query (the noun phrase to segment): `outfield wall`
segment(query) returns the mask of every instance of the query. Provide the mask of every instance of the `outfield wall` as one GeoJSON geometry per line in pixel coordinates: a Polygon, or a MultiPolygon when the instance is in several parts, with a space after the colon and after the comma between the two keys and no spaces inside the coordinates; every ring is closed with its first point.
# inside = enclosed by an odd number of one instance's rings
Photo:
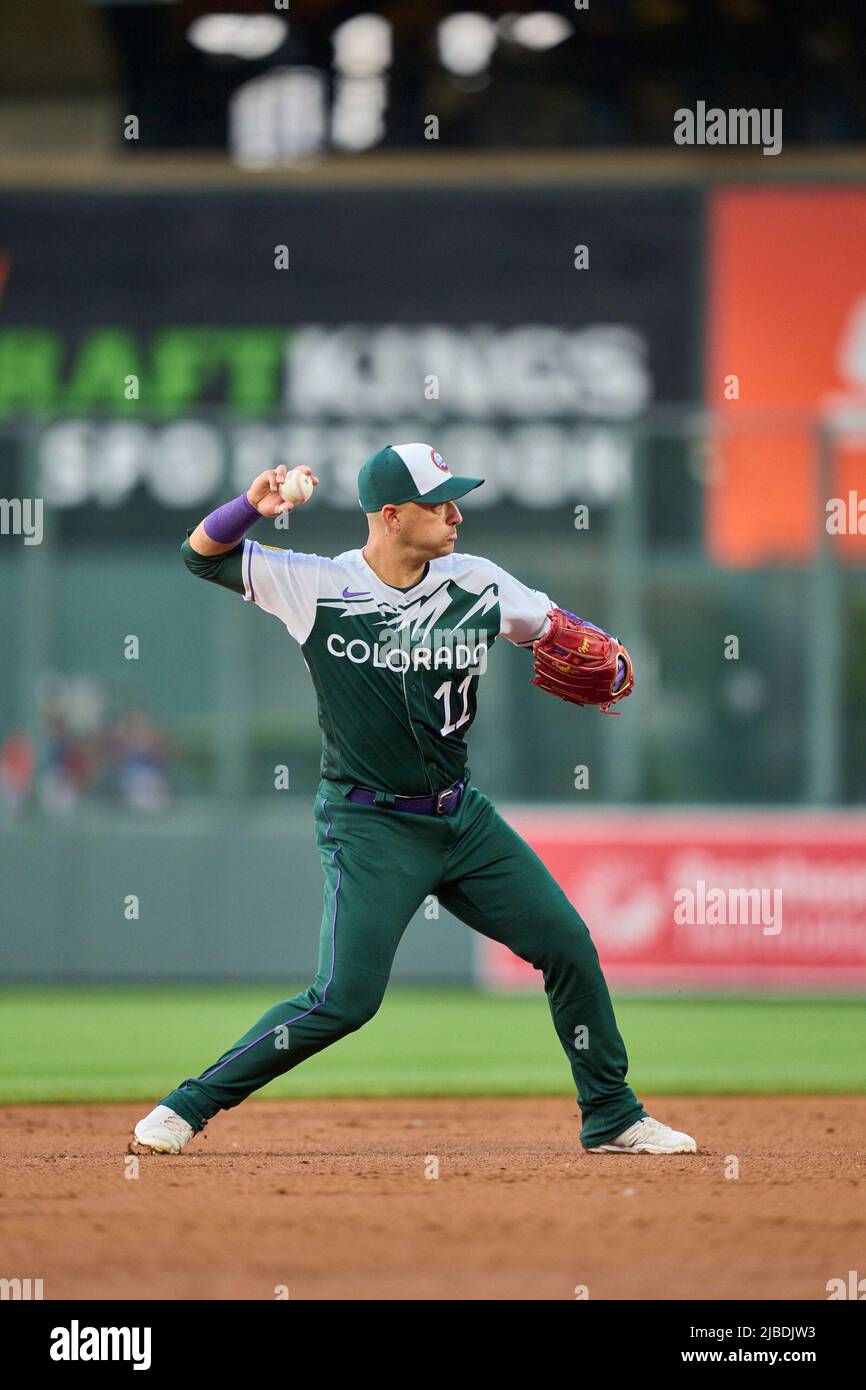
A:
{"type": "MultiPolygon", "coordinates": [[[[306,981],[315,975],[322,906],[320,860],[314,843],[313,802],[299,797],[284,801],[278,813],[247,801],[233,818],[223,817],[211,806],[162,813],[158,824],[146,817],[82,814],[76,825],[16,826],[0,836],[0,883],[13,891],[4,893],[0,976],[6,980],[245,980],[306,981]]],[[[421,913],[404,938],[394,977],[468,982],[473,972],[471,933],[444,913],[439,921],[425,921],[421,913]]]]}
{"type": "MultiPolygon", "coordinates": [[[[535,847],[590,925],[611,985],[625,989],[825,992],[866,991],[866,816],[712,813],[544,810],[513,807],[505,814],[535,847]]],[[[312,805],[295,797],[278,812],[248,802],[236,819],[216,823],[213,807],[171,812],[154,821],[90,814],[77,825],[18,826],[0,837],[0,881],[15,888],[4,900],[2,979],[13,980],[308,979],[315,971],[321,904],[321,872],[313,839],[312,805]]],[[[480,983],[495,988],[540,988],[540,979],[527,964],[476,935],[431,901],[418,912],[398,952],[395,979],[480,983]]]]}

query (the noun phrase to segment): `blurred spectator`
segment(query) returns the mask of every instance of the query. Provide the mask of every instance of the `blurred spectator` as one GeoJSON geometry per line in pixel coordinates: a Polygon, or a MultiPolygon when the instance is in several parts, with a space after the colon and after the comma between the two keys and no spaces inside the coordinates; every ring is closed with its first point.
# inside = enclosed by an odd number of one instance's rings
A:
{"type": "Polygon", "coordinates": [[[0,746],[0,823],[7,823],[15,817],[32,789],[35,766],[35,755],[32,742],[22,729],[13,728],[7,734],[0,746]]]}
{"type": "Polygon", "coordinates": [[[143,709],[133,708],[120,715],[107,738],[107,750],[113,774],[114,789],[128,808],[137,811],[152,812],[164,809],[170,798],[170,786],[168,765],[173,755],[170,737],[143,709]]]}
{"type": "MultiPolygon", "coordinates": [[[[69,817],[83,800],[118,801],[132,811],[151,812],[163,809],[171,798],[170,768],[177,755],[173,737],[145,709],[135,706],[111,711],[112,699],[100,679],[85,673],[69,675],[50,670],[38,682],[36,694],[41,713],[42,735],[39,757],[38,794],[40,808],[52,819],[69,817]]],[[[17,731],[6,739],[12,750],[6,759],[12,771],[3,775],[4,759],[0,753],[0,785],[16,787],[24,780],[25,769],[18,743],[22,736],[17,731]]],[[[4,801],[18,803],[22,794],[4,792],[4,801]]],[[[32,782],[34,753],[30,747],[29,777],[32,782]]]]}
{"type": "Polygon", "coordinates": [[[70,728],[66,713],[58,704],[48,704],[43,713],[46,743],[39,787],[40,802],[45,813],[53,818],[65,817],[73,812],[82,796],[90,790],[95,783],[99,764],[98,740],[90,736],[77,734],[70,728]]]}

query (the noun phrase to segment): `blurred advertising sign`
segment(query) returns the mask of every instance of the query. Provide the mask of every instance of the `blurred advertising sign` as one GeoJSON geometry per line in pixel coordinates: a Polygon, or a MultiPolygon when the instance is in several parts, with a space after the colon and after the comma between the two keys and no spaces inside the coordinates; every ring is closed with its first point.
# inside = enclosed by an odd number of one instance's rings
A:
{"type": "Polygon", "coordinates": [[[514,504],[546,510],[574,500],[606,509],[632,487],[633,445],[626,427],[655,402],[698,399],[698,331],[692,306],[700,281],[700,195],[690,190],[614,190],[530,187],[515,189],[399,188],[177,193],[0,194],[0,424],[23,416],[38,419],[37,468],[72,527],[79,512],[92,532],[103,511],[115,522],[127,502],[136,503],[136,528],[169,511],[188,513],[279,462],[314,461],[325,506],[356,510],[355,475],[366,456],[393,438],[428,438],[464,472],[481,472],[489,481],[473,503],[482,511],[514,504]]]}
{"type": "MultiPolygon", "coordinates": [[[[138,367],[149,392],[147,409],[117,411],[112,419],[71,416],[46,424],[38,439],[39,487],[47,491],[49,476],[55,506],[68,509],[91,503],[114,510],[140,489],[160,506],[180,510],[206,502],[221,488],[241,489],[256,474],[280,462],[312,461],[329,486],[322,493],[326,505],[356,509],[358,467],[388,438],[432,437],[444,456],[488,479],[477,503],[482,509],[508,500],[547,510],[575,496],[591,505],[607,506],[631,485],[631,445],[627,435],[604,422],[634,420],[650,401],[652,386],[646,338],[636,330],[599,324],[577,331],[531,324],[512,326],[342,325],[298,325],[281,333],[268,329],[207,334],[175,329],[155,335],[150,368],[138,367]],[[199,412],[200,398],[211,380],[224,380],[238,416],[224,423],[199,412]],[[274,393],[264,397],[270,375],[274,393]]],[[[120,380],[115,344],[96,332],[83,341],[82,376],[73,378],[82,407],[102,413],[105,377],[120,380]],[[110,364],[94,366],[103,352],[110,364]]],[[[14,335],[7,336],[7,349],[17,346],[14,335]]],[[[126,363],[139,361],[130,347],[126,363]]]]}
{"type": "Polygon", "coordinates": [[[720,190],[710,195],[706,403],[722,416],[715,444],[714,484],[707,491],[706,532],[709,551],[718,563],[739,568],[777,562],[803,562],[815,554],[823,526],[841,554],[862,562],[866,548],[866,192],[853,188],[764,190],[757,188],[720,190]],[[830,462],[827,496],[820,479],[817,430],[827,433],[830,462]]]}
{"type": "MultiPolygon", "coordinates": [[[[512,812],[507,818],[535,849],[588,925],[612,987],[664,989],[866,990],[866,816],[829,815],[815,819],[730,813],[598,813],[588,817],[565,812],[512,812]]],[[[541,988],[541,974],[499,944],[479,937],[478,978],[485,985],[501,988],[541,988]]]]}

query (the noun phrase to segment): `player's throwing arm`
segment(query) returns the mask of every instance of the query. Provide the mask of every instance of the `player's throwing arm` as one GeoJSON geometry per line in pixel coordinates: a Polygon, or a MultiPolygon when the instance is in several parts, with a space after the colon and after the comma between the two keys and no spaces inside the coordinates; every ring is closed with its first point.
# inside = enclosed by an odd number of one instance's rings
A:
{"type": "Polygon", "coordinates": [[[207,518],[208,530],[202,521],[189,536],[190,547],[200,555],[213,556],[222,554],[234,548],[254,523],[262,517],[274,517],[289,513],[297,506],[309,500],[319,480],[308,466],[299,466],[289,472],[283,464],[262,473],[255,478],[246,492],[218,509],[207,518]]]}

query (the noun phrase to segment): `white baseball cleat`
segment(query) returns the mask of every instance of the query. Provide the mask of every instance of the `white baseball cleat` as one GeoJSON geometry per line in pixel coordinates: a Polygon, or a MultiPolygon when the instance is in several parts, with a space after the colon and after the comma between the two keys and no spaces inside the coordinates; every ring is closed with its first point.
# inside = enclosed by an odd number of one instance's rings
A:
{"type": "Polygon", "coordinates": [[[138,1154],[147,1153],[179,1155],[196,1131],[189,1123],[165,1105],[160,1104],[135,1125],[133,1138],[129,1142],[129,1152],[138,1154]]]}
{"type": "Polygon", "coordinates": [[[674,1130],[650,1117],[644,1117],[611,1142],[586,1148],[587,1153],[637,1153],[660,1154],[689,1153],[696,1152],[696,1141],[689,1135],[674,1130]]]}

